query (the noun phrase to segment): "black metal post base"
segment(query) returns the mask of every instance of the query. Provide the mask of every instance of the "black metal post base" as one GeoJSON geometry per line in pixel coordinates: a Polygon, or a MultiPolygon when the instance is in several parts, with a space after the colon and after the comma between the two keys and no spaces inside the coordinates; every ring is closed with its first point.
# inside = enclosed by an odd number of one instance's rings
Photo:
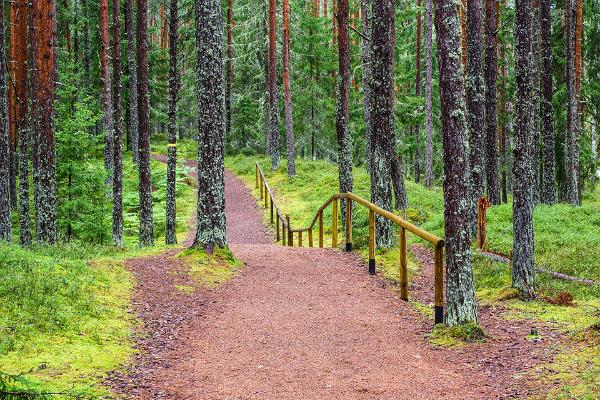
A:
{"type": "Polygon", "coordinates": [[[352,251],[352,243],[346,243],[345,251],[346,250],[348,252],[352,251]]]}
{"type": "Polygon", "coordinates": [[[376,272],[375,267],[375,259],[369,259],[369,274],[374,275],[375,275],[376,272]]]}
{"type": "Polygon", "coordinates": [[[434,307],[435,313],[435,324],[442,324],[444,321],[444,317],[443,312],[444,314],[444,310],[443,306],[436,306],[434,307]]]}

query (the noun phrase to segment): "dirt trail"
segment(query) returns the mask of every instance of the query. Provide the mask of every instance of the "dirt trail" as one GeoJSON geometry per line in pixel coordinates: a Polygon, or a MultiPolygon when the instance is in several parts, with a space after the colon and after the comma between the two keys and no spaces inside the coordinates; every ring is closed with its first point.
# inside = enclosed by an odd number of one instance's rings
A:
{"type": "Polygon", "coordinates": [[[114,377],[111,385],[117,392],[141,399],[494,399],[515,395],[512,367],[498,372],[498,376],[490,376],[476,356],[433,348],[424,337],[424,319],[407,303],[402,301],[377,278],[370,277],[358,256],[328,249],[289,248],[274,244],[272,236],[262,223],[262,212],[243,183],[227,171],[226,186],[228,237],[231,251],[246,264],[241,274],[220,288],[212,291],[200,290],[188,295],[175,291],[173,273],[178,267],[169,254],[133,261],[129,265],[138,277],[140,288],[136,296],[136,310],[145,322],[149,335],[138,343],[142,351],[133,364],[129,374],[114,377]]]}

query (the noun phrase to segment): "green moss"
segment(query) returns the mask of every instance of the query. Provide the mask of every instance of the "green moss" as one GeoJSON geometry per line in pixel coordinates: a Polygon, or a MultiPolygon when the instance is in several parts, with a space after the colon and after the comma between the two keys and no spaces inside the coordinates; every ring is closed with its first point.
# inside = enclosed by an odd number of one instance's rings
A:
{"type": "Polygon", "coordinates": [[[447,347],[460,347],[467,344],[480,342],[484,341],[487,336],[482,327],[474,323],[470,323],[468,324],[460,325],[449,327],[443,324],[437,324],[434,328],[429,336],[429,341],[436,346],[447,347]]]}
{"type": "Polygon", "coordinates": [[[191,278],[197,283],[205,288],[212,289],[217,287],[228,281],[236,275],[243,268],[243,263],[235,258],[229,249],[225,248],[215,248],[212,254],[207,253],[205,250],[192,248],[183,251],[177,257],[183,260],[188,268],[188,272],[191,278]]]}

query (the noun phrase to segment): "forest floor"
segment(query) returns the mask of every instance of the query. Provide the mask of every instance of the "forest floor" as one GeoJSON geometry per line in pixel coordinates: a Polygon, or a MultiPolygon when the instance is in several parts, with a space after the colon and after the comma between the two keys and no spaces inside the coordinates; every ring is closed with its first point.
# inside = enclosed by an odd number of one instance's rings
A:
{"type": "MultiPolygon", "coordinates": [[[[226,172],[226,187],[228,238],[231,252],[244,263],[243,268],[234,268],[233,279],[221,285],[200,285],[194,279],[184,258],[177,256],[179,249],[126,262],[136,277],[137,287],[134,297],[134,310],[143,323],[137,341],[138,352],[126,372],[115,374],[108,383],[116,393],[138,399],[221,399],[225,398],[256,399],[388,398],[393,399],[478,399],[527,398],[547,389],[529,372],[534,366],[550,361],[561,335],[547,324],[535,324],[541,339],[529,337],[531,325],[526,321],[501,319],[498,307],[481,307],[481,320],[489,336],[484,341],[451,348],[433,345],[429,339],[433,327],[430,315],[419,311],[416,303],[429,304],[433,284],[429,249],[413,245],[416,259],[422,262],[422,274],[411,283],[412,303],[403,302],[383,279],[369,276],[360,255],[329,249],[293,248],[279,246],[263,222],[264,216],[247,186],[231,173],[226,172]]],[[[194,238],[190,231],[186,245],[194,238]]]]}

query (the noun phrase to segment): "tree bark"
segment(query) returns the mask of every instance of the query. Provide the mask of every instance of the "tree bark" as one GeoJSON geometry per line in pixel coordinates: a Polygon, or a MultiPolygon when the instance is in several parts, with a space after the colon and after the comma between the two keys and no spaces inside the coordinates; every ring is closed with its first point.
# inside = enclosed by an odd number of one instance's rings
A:
{"type": "Polygon", "coordinates": [[[139,229],[140,239],[141,246],[152,246],[154,243],[154,235],[152,201],[152,183],[150,165],[150,150],[149,137],[150,133],[149,118],[148,83],[148,7],[147,0],[137,0],[137,46],[138,106],[139,130],[138,136],[139,142],[139,166],[140,186],[139,190],[140,202],[140,225],[139,229]]]}
{"type": "Polygon", "coordinates": [[[226,70],[225,106],[226,117],[225,126],[225,137],[229,137],[231,130],[231,123],[232,119],[231,112],[231,99],[233,75],[233,52],[234,54],[233,45],[233,0],[227,0],[227,47],[226,70]]]}
{"type": "Polygon", "coordinates": [[[8,105],[9,109],[8,113],[9,127],[10,132],[9,137],[9,161],[10,205],[13,210],[17,208],[17,188],[18,162],[17,151],[18,153],[18,143],[19,139],[16,127],[16,84],[15,79],[16,71],[16,53],[17,49],[16,38],[16,34],[18,13],[18,7],[16,1],[10,3],[9,32],[9,42],[10,48],[8,66],[9,71],[8,80],[8,105]]]}
{"type": "MultiPolygon", "coordinates": [[[[417,6],[419,10],[417,14],[416,39],[416,65],[415,88],[415,95],[418,99],[421,95],[421,87],[422,61],[421,57],[422,43],[422,31],[421,4],[421,0],[417,0],[417,6]]],[[[422,174],[421,167],[421,163],[422,163],[420,151],[421,146],[420,137],[421,133],[419,124],[414,126],[415,145],[414,162],[414,178],[416,183],[419,183],[422,174]]]]}
{"type": "Polygon", "coordinates": [[[435,4],[436,10],[435,19],[437,35],[437,43],[440,78],[441,113],[444,154],[444,209],[446,248],[446,296],[447,308],[445,319],[447,326],[477,321],[477,305],[475,299],[471,258],[469,226],[469,186],[467,148],[467,125],[465,115],[465,93],[460,50],[460,26],[455,2],[451,0],[437,0],[435,4]]]}
{"type": "Polygon", "coordinates": [[[292,177],[296,175],[295,158],[295,143],[293,125],[293,114],[291,88],[290,77],[291,60],[290,39],[290,11],[289,0],[283,0],[283,48],[282,53],[283,67],[284,100],[286,132],[287,156],[287,162],[288,176],[292,177]]]}
{"type": "MultiPolygon", "coordinates": [[[[338,9],[338,62],[339,66],[338,79],[338,91],[336,109],[336,133],[338,145],[338,160],[339,182],[340,193],[353,192],[352,157],[352,142],[348,126],[349,112],[350,74],[350,50],[348,26],[349,18],[348,0],[339,0],[338,9]]],[[[346,203],[344,198],[341,202],[342,212],[342,226],[345,226],[346,218],[346,203]]]]}
{"type": "Polygon", "coordinates": [[[370,51],[371,45],[370,41],[371,35],[370,19],[371,11],[371,0],[361,0],[361,24],[362,22],[361,58],[364,104],[365,141],[365,159],[368,172],[372,171],[372,141],[371,137],[372,133],[371,105],[372,101],[371,78],[371,56],[370,51]]]}
{"type": "Polygon", "coordinates": [[[101,41],[100,52],[100,58],[102,81],[103,89],[102,87],[103,118],[103,123],[105,134],[105,146],[104,151],[105,167],[108,174],[107,185],[112,187],[112,181],[114,170],[114,146],[115,140],[113,108],[111,90],[110,67],[110,50],[108,12],[108,0],[100,0],[100,37],[101,41]]]}
{"type": "Polygon", "coordinates": [[[5,129],[8,125],[8,117],[7,112],[8,108],[6,102],[7,98],[6,65],[6,58],[4,16],[4,2],[0,2],[0,96],[0,241],[12,241],[11,208],[11,164],[11,137],[9,129],[5,129]]]}
{"type": "Polygon", "coordinates": [[[133,18],[132,0],[125,0],[125,28],[127,39],[128,58],[129,80],[129,114],[128,135],[131,141],[131,146],[132,158],[135,164],[139,162],[139,140],[138,93],[137,65],[136,64],[136,48],[133,18]]]}
{"type": "MultiPolygon", "coordinates": [[[[395,144],[391,146],[394,135],[393,106],[393,57],[392,44],[390,35],[394,18],[394,6],[392,0],[381,0],[373,10],[371,44],[372,102],[370,111],[372,122],[372,142],[373,162],[371,174],[371,199],[373,203],[386,210],[392,210],[392,193],[390,183],[392,157],[397,157],[395,150],[395,144]]],[[[388,248],[393,245],[393,225],[384,218],[377,217],[376,224],[377,247],[388,248]]]]}
{"type": "Polygon", "coordinates": [[[122,200],[123,183],[122,150],[122,130],[121,107],[121,36],[120,13],[120,0],[112,0],[113,8],[112,44],[113,64],[113,94],[114,139],[113,146],[114,151],[113,158],[113,216],[112,237],[113,245],[119,247],[123,247],[124,243],[123,211],[122,200]]]}
{"type": "Polygon", "coordinates": [[[486,35],[485,62],[485,79],[486,87],[485,110],[485,147],[487,194],[492,205],[500,204],[501,201],[499,189],[498,160],[497,139],[497,112],[496,105],[497,87],[496,89],[498,70],[497,55],[498,47],[497,36],[498,24],[497,17],[496,0],[486,0],[486,20],[485,31],[486,35]]]}
{"type": "Polygon", "coordinates": [[[177,59],[178,55],[179,25],[178,18],[179,7],[178,0],[170,0],[169,28],[169,93],[168,116],[169,120],[168,125],[168,151],[167,174],[167,194],[166,217],[166,244],[168,245],[177,243],[176,226],[176,194],[177,130],[177,104],[180,82],[177,59]]]}
{"type": "Polygon", "coordinates": [[[534,206],[540,202],[540,185],[541,177],[540,162],[541,158],[540,145],[540,80],[542,72],[541,67],[540,16],[540,0],[531,0],[532,10],[531,23],[532,57],[532,67],[531,71],[532,79],[532,95],[531,99],[532,115],[532,132],[530,150],[532,154],[530,159],[532,170],[532,182],[531,180],[532,199],[534,206]]]}
{"type": "Polygon", "coordinates": [[[533,175],[531,159],[532,153],[530,149],[533,129],[532,122],[532,95],[533,85],[531,73],[532,63],[531,55],[532,49],[531,31],[532,7],[532,0],[516,0],[515,7],[515,62],[516,94],[516,123],[513,172],[514,179],[513,196],[513,233],[514,237],[513,248],[512,285],[521,292],[523,296],[530,298],[534,296],[534,242],[532,185],[533,175]]]}
{"type": "Polygon", "coordinates": [[[277,28],[276,19],[276,0],[269,0],[269,42],[268,65],[268,80],[269,102],[269,134],[270,138],[269,143],[272,161],[272,170],[278,169],[280,163],[279,144],[278,121],[278,106],[277,83],[277,63],[276,40],[276,32],[277,28]]]}
{"type": "Polygon", "coordinates": [[[199,145],[198,185],[197,229],[194,245],[204,248],[211,253],[214,247],[223,247],[227,245],[224,187],[223,110],[224,99],[222,65],[223,25],[220,0],[196,0],[195,4],[196,18],[197,74],[199,106],[199,145]]]}
{"type": "Polygon", "coordinates": [[[43,244],[56,244],[56,178],[55,174],[56,166],[55,141],[53,121],[54,117],[54,96],[56,80],[56,64],[57,52],[56,29],[56,4],[54,0],[32,2],[31,8],[32,18],[32,36],[30,44],[32,55],[32,101],[35,108],[33,125],[36,146],[33,150],[36,154],[34,159],[35,175],[37,175],[36,223],[37,241],[43,244]]]}
{"type": "Polygon", "coordinates": [[[426,137],[425,160],[425,183],[426,187],[432,187],[434,177],[433,170],[433,121],[432,102],[433,80],[432,66],[433,48],[433,0],[426,0],[425,28],[426,58],[426,71],[425,94],[425,125],[426,137]]]}
{"type": "Polygon", "coordinates": [[[477,202],[484,192],[484,139],[483,135],[485,126],[485,83],[483,78],[482,51],[483,16],[482,0],[468,0],[467,11],[467,27],[466,31],[467,53],[466,91],[467,109],[467,119],[469,143],[469,166],[471,183],[470,192],[470,214],[471,234],[475,233],[477,221],[477,202]]]}
{"type": "MultiPolygon", "coordinates": [[[[545,204],[555,204],[557,199],[556,186],[555,145],[553,127],[553,105],[552,101],[553,93],[553,78],[551,73],[542,73],[540,82],[541,88],[541,129],[543,142],[542,159],[542,171],[541,202],[545,204]]],[[[551,0],[540,0],[540,31],[542,71],[552,71],[552,34],[551,11],[551,0]]]]}
{"type": "Polygon", "coordinates": [[[567,191],[567,201],[573,205],[580,205],[578,175],[579,157],[579,139],[578,94],[576,88],[576,34],[577,0],[567,0],[566,5],[567,39],[566,44],[567,48],[566,55],[566,75],[567,97],[567,129],[565,165],[565,171],[567,191]]]}
{"type": "Polygon", "coordinates": [[[30,246],[32,239],[29,194],[29,175],[28,106],[29,91],[28,80],[28,29],[27,25],[28,5],[28,0],[19,0],[12,5],[17,7],[14,35],[15,34],[14,42],[16,46],[15,57],[15,76],[14,80],[16,96],[15,118],[16,122],[16,133],[18,140],[19,186],[18,190],[19,226],[19,238],[21,246],[30,246]]]}

